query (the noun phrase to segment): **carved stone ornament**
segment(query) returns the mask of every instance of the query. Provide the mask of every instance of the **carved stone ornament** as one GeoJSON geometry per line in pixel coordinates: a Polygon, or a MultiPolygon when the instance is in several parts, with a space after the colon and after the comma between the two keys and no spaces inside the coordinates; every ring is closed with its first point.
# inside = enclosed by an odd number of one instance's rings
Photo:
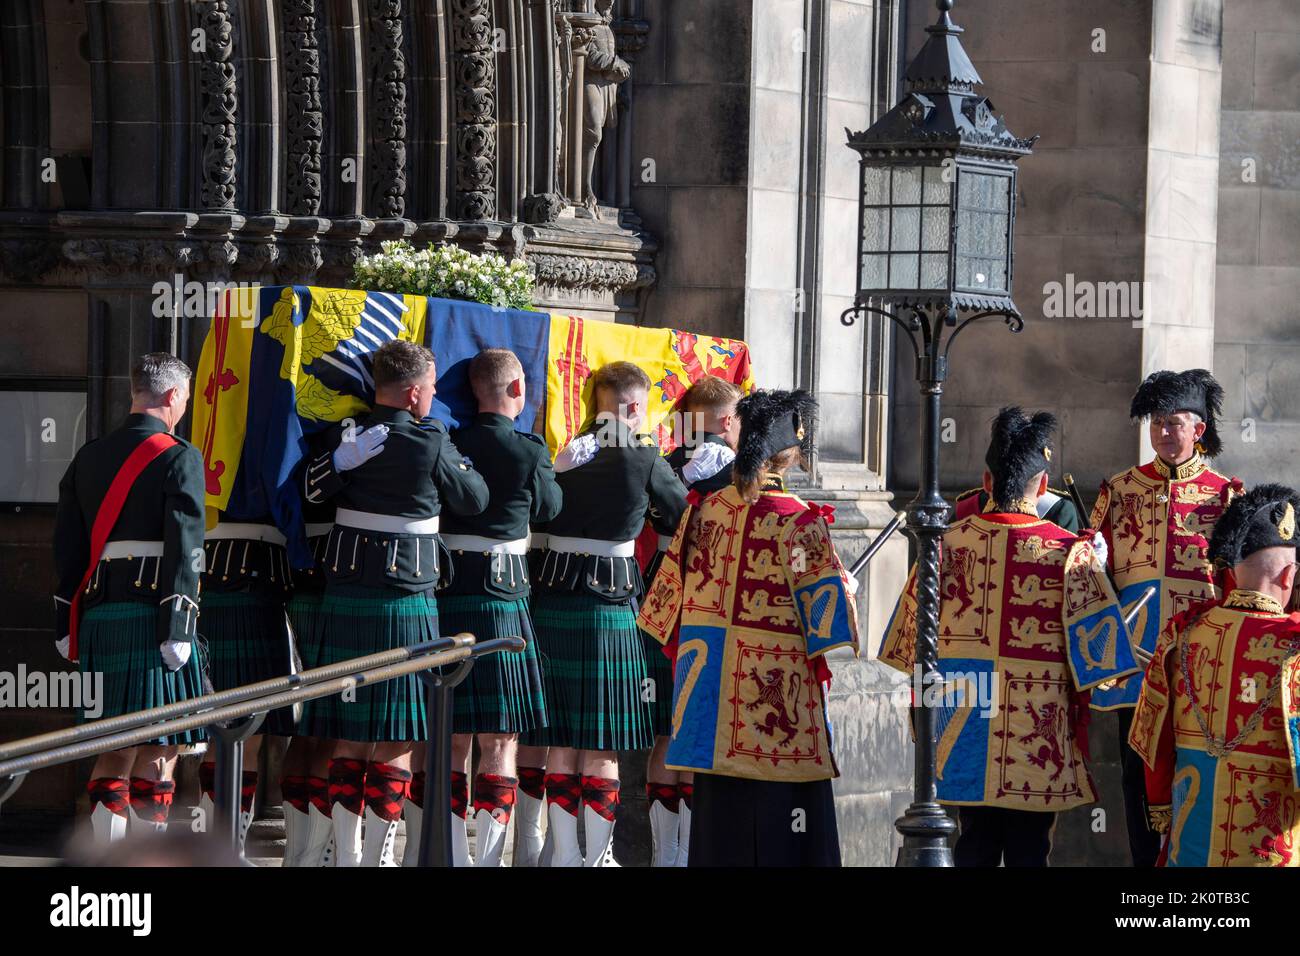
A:
{"type": "Polygon", "coordinates": [[[403,25],[401,0],[368,0],[369,32],[368,66],[369,72],[369,106],[372,124],[372,139],[370,165],[370,206],[379,217],[401,218],[405,212],[406,176],[406,61],[402,51],[403,25]]]}
{"type": "Polygon", "coordinates": [[[200,73],[200,84],[202,100],[202,206],[211,209],[234,209],[236,199],[236,132],[237,110],[236,69],[232,62],[234,29],[227,0],[213,0],[198,6],[205,41],[200,73]]]}
{"type": "Polygon", "coordinates": [[[322,187],[321,153],[324,136],[324,124],[321,95],[321,64],[317,33],[316,0],[282,0],[283,54],[286,78],[286,124],[287,142],[286,211],[293,215],[318,216],[321,207],[322,187]]]}

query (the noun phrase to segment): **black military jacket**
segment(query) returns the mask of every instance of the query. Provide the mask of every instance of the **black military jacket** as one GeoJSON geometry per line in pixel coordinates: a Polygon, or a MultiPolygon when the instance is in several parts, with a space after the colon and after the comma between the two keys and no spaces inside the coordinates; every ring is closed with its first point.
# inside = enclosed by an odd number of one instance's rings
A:
{"type": "MultiPolygon", "coordinates": [[[[135,480],[108,541],[163,541],[163,556],[101,560],[82,598],[82,610],[104,601],[134,601],[158,606],[157,640],[190,641],[196,633],[199,572],[202,566],[204,523],[204,466],[199,449],[179,438],[174,446],[153,460],[135,480]]],[[[54,554],[58,577],[55,630],[59,638],[69,634],[70,601],[90,562],[90,535],[96,513],[114,478],[132,451],[151,435],[167,431],[164,423],[151,415],[130,414],[119,428],[80,448],[61,480],[55,525],[54,554]]]]}
{"type": "MultiPolygon", "coordinates": [[[[489,507],[473,518],[450,513],[442,519],[442,533],[473,535],[507,542],[527,537],[530,523],[547,523],[560,511],[562,496],[546,445],[538,436],[517,431],[512,420],[498,413],[479,413],[471,424],[452,433],[453,443],[483,477],[489,490],[489,507]]],[[[455,572],[447,594],[485,594],[509,600],[525,596],[530,591],[525,556],[463,551],[452,547],[451,552],[455,572]]]]}
{"type": "MultiPolygon", "coordinates": [[[[545,528],[549,535],[590,538],[611,543],[635,540],[647,519],[660,534],[673,534],[686,505],[686,490],[650,438],[634,434],[621,420],[606,420],[595,423],[586,433],[595,434],[601,444],[592,460],[559,475],[557,480],[564,497],[561,511],[545,528]]],[[[558,591],[585,591],[613,604],[639,598],[645,588],[635,559],[560,554],[548,550],[534,577],[534,587],[558,591]]]]}
{"type": "MultiPolygon", "coordinates": [[[[669,454],[666,459],[673,471],[688,489],[696,491],[702,495],[707,495],[732,485],[732,467],[729,465],[722,468],[712,476],[701,479],[693,483],[687,482],[681,471],[691,459],[692,453],[698,450],[699,446],[688,448],[683,444],[669,454]]],[[[705,433],[703,443],[727,446],[726,437],[713,433],[705,433]]]]}
{"type": "MultiPolygon", "coordinates": [[[[378,405],[355,426],[357,434],[378,423],[390,426],[382,453],[356,468],[339,474],[331,458],[345,434],[341,425],[321,444],[328,449],[309,461],[304,478],[304,498],[312,505],[332,499],[338,507],[375,514],[415,519],[438,517],[444,510],[463,515],[479,515],[490,502],[485,480],[465,462],[440,421],[417,421],[407,410],[378,405]]],[[[391,587],[417,593],[446,583],[443,572],[449,572],[441,539],[436,535],[368,531],[336,526],[327,543],[323,565],[327,583],[391,587]]]]}

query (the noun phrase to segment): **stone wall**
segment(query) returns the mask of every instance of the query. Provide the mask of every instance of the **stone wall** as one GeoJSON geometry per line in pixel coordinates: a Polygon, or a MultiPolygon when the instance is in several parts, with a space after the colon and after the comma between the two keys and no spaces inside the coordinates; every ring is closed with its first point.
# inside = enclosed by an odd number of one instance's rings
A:
{"type": "Polygon", "coordinates": [[[1300,5],[1294,0],[1229,0],[1224,9],[1222,102],[1218,186],[1219,203],[1213,367],[1226,389],[1223,467],[1254,485],[1264,481],[1299,482],[1294,463],[1300,455],[1300,28],[1300,5]]]}
{"type": "MultiPolygon", "coordinates": [[[[1128,315],[1109,318],[1045,317],[1050,282],[1136,282],[1144,278],[1152,16],[1150,3],[1114,0],[1075,4],[1046,0],[990,0],[956,5],[952,16],[966,31],[961,41],[984,82],[983,90],[1017,136],[1042,135],[1032,154],[1020,161],[1015,231],[1014,298],[1025,318],[1025,330],[1015,337],[991,321],[968,330],[954,348],[942,415],[953,422],[941,447],[941,485],[953,493],[979,484],[990,423],[1000,406],[1011,404],[1051,411],[1060,419],[1053,483],[1072,471],[1089,503],[1101,480],[1133,464],[1138,438],[1127,418],[1129,400],[1140,375],[1143,334],[1128,315]],[[1096,30],[1104,30],[1104,52],[1094,52],[1096,30]]],[[[919,410],[910,350],[895,351],[889,487],[899,491],[917,487],[919,410]]],[[[910,3],[905,57],[914,54],[924,40],[924,27],[935,20],[933,4],[910,3]]]]}

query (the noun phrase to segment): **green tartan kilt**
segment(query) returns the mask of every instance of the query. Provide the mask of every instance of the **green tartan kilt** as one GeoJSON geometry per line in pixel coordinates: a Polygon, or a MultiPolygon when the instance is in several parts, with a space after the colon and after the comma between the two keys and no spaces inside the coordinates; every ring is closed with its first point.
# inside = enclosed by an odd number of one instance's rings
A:
{"type": "MultiPolygon", "coordinates": [[[[85,611],[81,619],[78,639],[80,672],[102,675],[101,712],[97,720],[106,719],[199,697],[205,693],[206,658],[202,642],[196,640],[187,663],[174,673],[162,661],[157,635],[158,605],[127,601],[99,603],[85,611]]],[[[151,740],[146,743],[168,746],[189,745],[204,741],[207,737],[201,728],[151,740]]],[[[78,713],[78,723],[88,723],[84,713],[78,713]]]]}
{"type": "Polygon", "coordinates": [[[286,604],[285,609],[293,633],[301,664],[304,671],[312,669],[318,666],[321,630],[323,623],[320,613],[320,609],[323,599],[323,592],[318,590],[295,591],[286,604]]]}
{"type": "Polygon", "coordinates": [[[671,720],[674,688],[672,662],[663,654],[663,645],[642,630],[641,634],[647,665],[647,674],[652,682],[653,698],[650,702],[652,729],[656,737],[671,737],[671,720]]]}
{"type": "MultiPolygon", "coordinates": [[[[414,594],[395,589],[342,585],[327,588],[320,604],[320,638],[314,666],[325,666],[358,657],[433,640],[439,636],[438,606],[431,591],[414,594]]],[[[426,740],[425,688],[416,673],[369,686],[356,687],[352,693],[354,700],[345,700],[343,693],[307,701],[297,730],[300,736],[360,742],[396,742],[426,740]]]]}
{"type": "MultiPolygon", "coordinates": [[[[208,592],[201,598],[199,629],[208,651],[210,677],[214,690],[221,691],[288,675],[292,672],[291,652],[283,599],[253,591],[208,592]]],[[[257,733],[290,737],[295,732],[292,707],[269,711],[257,733]]]]}
{"type": "Polygon", "coordinates": [[[510,601],[475,595],[444,595],[438,599],[440,626],[447,635],[468,631],[480,642],[499,637],[521,637],[528,643],[522,652],[501,652],[478,658],[466,678],[453,692],[453,733],[509,734],[527,732],[548,724],[540,663],[526,598],[510,601]]]}
{"type": "Polygon", "coordinates": [[[529,746],[552,746],[598,751],[635,750],[650,748],[654,738],[651,707],[642,697],[647,675],[646,649],[631,604],[609,604],[587,594],[538,592],[532,597],[532,613],[541,660],[550,726],[525,735],[520,742],[529,746]]]}

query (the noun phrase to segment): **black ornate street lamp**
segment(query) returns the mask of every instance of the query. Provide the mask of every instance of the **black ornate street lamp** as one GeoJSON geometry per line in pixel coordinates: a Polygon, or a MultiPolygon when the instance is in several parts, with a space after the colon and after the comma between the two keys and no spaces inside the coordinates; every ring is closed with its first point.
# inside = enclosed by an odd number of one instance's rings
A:
{"type": "MultiPolygon", "coordinates": [[[[937,661],[941,537],[946,529],[949,507],[940,494],[938,474],[940,401],[952,342],[968,324],[987,317],[1002,317],[1012,332],[1020,332],[1024,323],[1011,297],[1012,247],[1016,193],[1016,161],[1030,152],[1037,137],[1022,140],[1012,135],[975,88],[981,81],[958,38],[963,31],[948,16],[954,0],[938,0],[939,20],[926,30],[930,37],[905,73],[906,97],[866,131],[849,134],[849,146],[861,154],[858,288],[854,306],[840,317],[849,326],[861,312],[883,316],[901,327],[913,347],[921,396],[921,471],[918,495],[907,508],[907,527],[918,544],[916,666],[920,668],[922,690],[939,680],[937,661]]],[[[937,714],[922,692],[912,704],[916,741],[914,801],[895,825],[903,836],[898,866],[952,866],[950,839],[956,827],[937,802],[935,753],[937,714]]]]}

